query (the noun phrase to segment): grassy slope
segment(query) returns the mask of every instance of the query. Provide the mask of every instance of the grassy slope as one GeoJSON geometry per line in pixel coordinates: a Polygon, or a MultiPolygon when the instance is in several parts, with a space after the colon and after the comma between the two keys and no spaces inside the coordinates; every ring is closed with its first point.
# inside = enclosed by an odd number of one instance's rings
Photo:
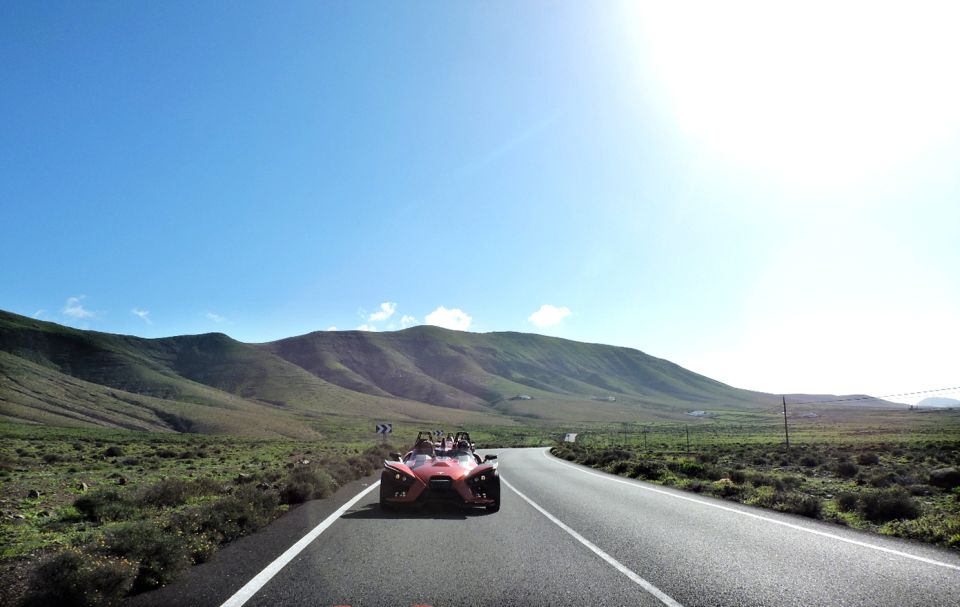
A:
{"type": "Polygon", "coordinates": [[[683,414],[692,407],[733,408],[770,408],[776,400],[769,395],[736,389],[632,349],[576,342],[557,338],[511,332],[478,334],[450,331],[434,327],[421,326],[393,333],[317,332],[259,346],[331,382],[370,394],[390,394],[444,406],[493,408],[506,414],[547,419],[622,418],[643,410],[659,411],[669,417],[683,414]],[[534,397],[528,401],[504,401],[519,393],[534,397]],[[615,396],[615,403],[592,400],[602,396],[615,396]]]}
{"type": "Polygon", "coordinates": [[[476,423],[484,417],[400,398],[386,398],[354,392],[329,383],[265,351],[218,334],[177,337],[153,340],[79,330],[0,312],[0,417],[60,425],[98,425],[129,428],[181,430],[196,432],[281,435],[299,438],[317,437],[308,422],[326,414],[404,420],[433,420],[451,423],[476,423]]]}
{"type": "Polygon", "coordinates": [[[119,427],[274,434],[305,437],[331,416],[412,422],[418,420],[458,424],[514,424],[523,419],[548,423],[683,420],[690,409],[750,412],[772,410],[777,397],[734,388],[636,350],[513,332],[475,334],[422,326],[392,333],[318,332],[264,344],[245,344],[220,333],[152,339],[79,330],[0,311],[0,416],[43,423],[99,424],[119,427]],[[511,400],[517,394],[531,395],[532,400],[511,400]]]}

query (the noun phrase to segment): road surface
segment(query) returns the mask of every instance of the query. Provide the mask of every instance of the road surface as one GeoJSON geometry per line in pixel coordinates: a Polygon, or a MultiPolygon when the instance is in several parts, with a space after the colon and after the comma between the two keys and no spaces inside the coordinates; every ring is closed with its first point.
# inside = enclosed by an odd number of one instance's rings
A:
{"type": "Polygon", "coordinates": [[[615,605],[660,606],[773,605],[960,606],[960,557],[954,552],[864,533],[795,516],[766,511],[602,473],[556,459],[542,449],[511,449],[498,451],[503,486],[501,511],[491,514],[432,509],[422,513],[383,513],[378,509],[376,488],[349,504],[350,500],[377,479],[355,484],[332,499],[313,502],[295,510],[265,530],[227,546],[209,563],[194,568],[180,581],[164,589],[133,598],[132,605],[201,605],[218,606],[327,605],[373,606],[615,605]],[[284,564],[273,561],[324,520],[327,526],[284,564]],[[256,583],[247,584],[266,569],[256,583]]]}

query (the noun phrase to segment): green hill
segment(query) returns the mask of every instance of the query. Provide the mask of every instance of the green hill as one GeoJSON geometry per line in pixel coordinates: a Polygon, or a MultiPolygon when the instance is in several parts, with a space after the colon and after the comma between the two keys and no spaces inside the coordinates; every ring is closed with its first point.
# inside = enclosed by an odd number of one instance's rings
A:
{"type": "Polygon", "coordinates": [[[167,431],[214,432],[312,437],[331,417],[456,424],[515,424],[528,419],[546,422],[589,422],[683,419],[690,409],[757,411],[776,405],[775,396],[733,388],[637,350],[513,332],[471,334],[425,325],[387,334],[353,331],[317,332],[263,344],[245,344],[220,333],[152,339],[80,330],[0,311],[0,418],[58,425],[96,425],[167,431]]]}

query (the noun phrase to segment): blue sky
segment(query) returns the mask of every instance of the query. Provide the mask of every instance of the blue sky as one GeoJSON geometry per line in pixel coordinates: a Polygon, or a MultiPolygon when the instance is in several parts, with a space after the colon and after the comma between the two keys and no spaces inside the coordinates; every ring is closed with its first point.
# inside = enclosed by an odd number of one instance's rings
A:
{"type": "Polygon", "coordinates": [[[264,341],[321,329],[390,328],[429,321],[478,331],[519,330],[635,347],[737,386],[777,392],[889,393],[960,385],[954,353],[960,339],[960,84],[953,78],[958,11],[948,3],[881,9],[867,3],[812,3],[791,10],[759,3],[671,8],[635,3],[592,5],[577,2],[403,3],[28,3],[0,7],[0,176],[3,225],[0,308],[84,328],[152,337],[220,330],[244,341],[264,341]]]}

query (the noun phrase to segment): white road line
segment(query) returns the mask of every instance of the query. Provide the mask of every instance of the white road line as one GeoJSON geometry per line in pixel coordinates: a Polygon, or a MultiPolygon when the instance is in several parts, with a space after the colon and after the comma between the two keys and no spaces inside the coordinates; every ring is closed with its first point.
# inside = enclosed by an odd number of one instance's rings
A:
{"type": "Polygon", "coordinates": [[[379,480],[359,493],[320,523],[265,568],[226,601],[220,607],[240,607],[245,603],[284,567],[315,539],[341,516],[367,494],[381,484],[379,480]]]}
{"type": "Polygon", "coordinates": [[[893,549],[852,539],[830,533],[809,528],[764,516],[691,497],[680,495],[664,490],[613,477],[610,475],[593,472],[571,464],[565,461],[549,455],[549,448],[542,452],[548,460],[575,470],[613,482],[617,482],[639,489],[656,493],[756,519],[790,528],[796,530],[832,539],[933,565],[960,571],[960,566],[932,559],[919,556],[893,549]]]}
{"type": "Polygon", "coordinates": [[[620,572],[637,584],[668,607],[683,607],[681,604],[663,592],[651,583],[641,577],[551,514],[518,490],[501,476],[501,482],[555,524],[620,572]]]}

